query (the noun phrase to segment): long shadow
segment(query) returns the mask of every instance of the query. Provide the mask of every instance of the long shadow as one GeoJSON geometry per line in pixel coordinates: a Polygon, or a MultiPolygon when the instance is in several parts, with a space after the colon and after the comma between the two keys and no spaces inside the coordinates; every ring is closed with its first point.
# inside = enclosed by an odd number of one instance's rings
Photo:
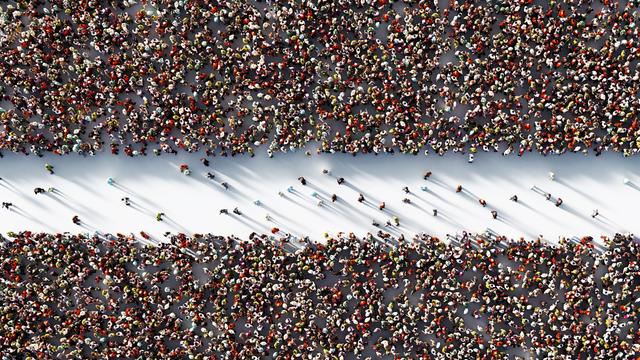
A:
{"type": "Polygon", "coordinates": [[[136,193],[127,187],[123,185],[116,182],[112,186],[132,196],[141,200],[154,207],[155,208],[160,208],[155,202],[151,201],[145,197],[141,195],[136,193]]]}
{"type": "Polygon", "coordinates": [[[557,182],[570,189],[578,194],[583,197],[586,198],[592,202],[597,203],[597,201],[594,197],[579,189],[579,188],[568,183],[562,179],[556,179],[557,182]]]}
{"type": "Polygon", "coordinates": [[[338,198],[336,202],[338,204],[343,206],[347,208],[352,212],[361,217],[365,219],[369,219],[370,221],[369,217],[360,210],[356,208],[352,205],[343,199],[339,198],[338,198]]]}
{"type": "Polygon", "coordinates": [[[288,218],[284,216],[277,210],[266,204],[262,203],[259,207],[264,208],[268,213],[273,214],[278,218],[283,219],[287,219],[288,222],[298,225],[300,225],[298,221],[288,218]]]}
{"type": "Polygon", "coordinates": [[[165,215],[163,217],[165,222],[170,226],[177,228],[185,234],[191,234],[191,232],[183,226],[178,223],[169,216],[165,215]]]}
{"type": "Polygon", "coordinates": [[[345,181],[342,185],[347,187],[354,191],[355,192],[363,194],[363,195],[367,200],[371,200],[374,202],[380,202],[375,198],[373,197],[368,193],[358,188],[354,185],[347,181],[345,181]]]}
{"type": "Polygon", "coordinates": [[[53,199],[64,206],[76,212],[84,212],[92,215],[92,217],[100,219],[105,218],[102,214],[93,209],[88,207],[81,203],[76,201],[72,198],[69,197],[61,191],[56,188],[52,194],[47,193],[48,197],[53,199]],[[81,210],[81,211],[69,205],[58,199],[56,195],[57,195],[65,199],[81,210]]]}
{"type": "MultiPolygon", "coordinates": [[[[34,200],[32,196],[29,196],[29,194],[26,194],[19,190],[16,186],[11,183],[5,178],[2,179],[4,180],[0,180],[0,185],[10,191],[24,199],[25,199],[30,202],[37,207],[43,207],[43,205],[34,200]]],[[[44,208],[49,208],[46,206],[44,206],[44,208]]]]}
{"type": "Polygon", "coordinates": [[[51,227],[40,220],[29,214],[20,208],[18,206],[14,205],[11,210],[20,216],[21,216],[37,224],[38,224],[44,228],[49,229],[49,231],[54,231],[51,227]]]}

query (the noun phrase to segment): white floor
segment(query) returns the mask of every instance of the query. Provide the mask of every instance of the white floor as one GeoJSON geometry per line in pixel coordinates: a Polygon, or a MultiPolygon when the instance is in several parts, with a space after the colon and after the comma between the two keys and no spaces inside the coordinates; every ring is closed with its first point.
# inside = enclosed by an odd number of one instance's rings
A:
{"type": "Polygon", "coordinates": [[[533,238],[541,234],[550,241],[556,241],[559,236],[610,235],[616,232],[640,233],[640,220],[637,209],[640,199],[640,158],[625,159],[618,154],[607,154],[601,157],[574,155],[550,157],[528,154],[521,158],[481,153],[472,164],[467,163],[466,157],[453,154],[444,157],[428,156],[347,156],[342,154],[306,156],[302,153],[280,154],[271,159],[264,156],[232,158],[212,158],[210,167],[206,168],[199,161],[199,155],[187,155],[135,158],[102,154],[94,159],[73,156],[39,158],[5,153],[0,162],[0,201],[13,203],[18,207],[14,211],[0,210],[0,231],[94,232],[147,233],[160,240],[164,231],[194,233],[233,234],[246,237],[251,231],[268,232],[273,226],[297,236],[307,235],[319,241],[325,232],[352,231],[359,235],[378,230],[370,224],[374,218],[383,225],[395,214],[400,218],[400,228],[385,228],[393,233],[403,232],[407,235],[424,232],[441,236],[463,231],[480,232],[488,228],[507,236],[533,238]],[[564,204],[558,208],[530,188],[534,183],[540,189],[564,200],[564,204]],[[34,187],[54,187],[61,192],[33,195],[34,187]],[[237,206],[244,216],[217,214],[222,207],[231,210],[237,206]],[[178,169],[181,163],[189,164],[193,174],[185,177],[178,169]],[[325,206],[316,206],[317,200],[310,195],[315,191],[325,201],[325,206]],[[50,175],[43,169],[46,162],[55,166],[55,175],[50,175]],[[154,219],[157,212],[166,212],[167,220],[159,223],[154,219]],[[77,214],[84,223],[83,227],[75,226],[70,219],[77,214]],[[433,172],[431,179],[425,182],[421,176],[427,169],[433,172]],[[129,196],[134,206],[127,208],[120,199],[129,196]],[[388,208],[384,212],[377,210],[380,201],[385,201],[388,208]],[[304,176],[309,183],[303,187],[297,180],[297,176],[304,176]],[[205,177],[207,170],[217,175],[214,182],[205,177]],[[334,204],[328,199],[333,192],[341,199],[334,204]],[[339,187],[335,177],[345,177],[346,183],[339,187]],[[484,209],[478,202],[478,198],[484,198],[489,204],[484,209]],[[368,200],[363,204],[357,202],[358,192],[368,200]],[[498,210],[498,221],[491,218],[491,209],[498,210]],[[601,215],[594,220],[590,214],[597,208],[601,215]],[[118,186],[107,185],[107,177],[112,177],[118,186]],[[554,182],[547,177],[550,170],[557,174],[554,182]],[[413,192],[406,196],[401,188],[406,185],[413,192]],[[219,185],[223,180],[230,184],[229,191],[219,185]],[[465,191],[456,194],[455,187],[462,184],[465,191]],[[517,203],[508,200],[515,193],[520,198],[517,203]],[[412,205],[401,202],[404,197],[411,198],[412,205]],[[331,169],[331,175],[322,175],[323,168],[331,169]],[[257,198],[263,202],[262,207],[252,204],[257,198]],[[289,185],[295,186],[295,193],[286,192],[289,185]],[[265,214],[270,214],[274,221],[266,221],[265,214]],[[438,217],[431,215],[434,208],[438,209],[438,217]],[[630,184],[622,184],[625,177],[631,180],[630,184]],[[419,187],[427,185],[428,191],[424,192],[419,187]],[[278,196],[278,191],[285,192],[285,197],[278,196]]]}

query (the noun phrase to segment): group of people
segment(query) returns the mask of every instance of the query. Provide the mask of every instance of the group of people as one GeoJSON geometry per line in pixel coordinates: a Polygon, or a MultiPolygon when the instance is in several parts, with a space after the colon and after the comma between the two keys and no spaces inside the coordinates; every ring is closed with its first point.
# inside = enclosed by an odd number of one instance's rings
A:
{"type": "Polygon", "coordinates": [[[210,235],[169,235],[167,242],[155,246],[142,244],[132,235],[80,235],[21,232],[0,240],[0,346],[4,357],[137,359],[142,358],[336,358],[376,358],[455,359],[520,357],[613,359],[640,353],[639,265],[640,245],[631,234],[599,239],[561,239],[558,245],[545,241],[511,240],[492,234],[463,234],[447,242],[428,235],[418,235],[409,241],[391,236],[380,238],[369,234],[363,238],[341,233],[323,243],[311,242],[296,251],[288,250],[285,238],[252,233],[248,239],[210,235]]]}
{"type": "Polygon", "coordinates": [[[553,1],[542,4],[532,1],[453,1],[326,0],[293,2],[284,0],[250,1],[208,1],[145,0],[105,1],[20,0],[0,4],[0,149],[41,155],[45,152],[93,154],[102,150],[131,156],[203,150],[209,155],[253,154],[263,144],[270,155],[318,143],[317,152],[443,154],[450,151],[471,154],[482,151],[523,154],[532,151],[548,153],[617,151],[630,156],[640,149],[638,58],[640,54],[637,1],[553,1]]]}

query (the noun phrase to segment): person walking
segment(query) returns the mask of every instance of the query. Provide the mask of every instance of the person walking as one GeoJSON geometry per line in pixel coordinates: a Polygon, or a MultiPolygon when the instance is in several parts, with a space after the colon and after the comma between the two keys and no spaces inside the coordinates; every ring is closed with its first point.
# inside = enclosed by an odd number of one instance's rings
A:
{"type": "Polygon", "coordinates": [[[511,201],[518,202],[518,197],[517,195],[513,195],[510,199],[511,201]]]}
{"type": "Polygon", "coordinates": [[[46,163],[44,167],[45,167],[46,171],[47,171],[51,174],[54,174],[54,166],[50,165],[51,164],[46,163]]]}
{"type": "Polygon", "coordinates": [[[307,182],[305,178],[301,176],[302,177],[298,177],[298,179],[303,186],[306,186],[307,182]]]}
{"type": "Polygon", "coordinates": [[[493,219],[497,219],[498,215],[497,211],[496,210],[492,210],[491,213],[493,219]]]}
{"type": "Polygon", "coordinates": [[[561,198],[557,198],[556,203],[555,201],[555,206],[558,207],[560,207],[562,205],[563,201],[561,198]]]}
{"type": "Polygon", "coordinates": [[[34,192],[37,196],[37,194],[45,193],[45,189],[44,189],[40,187],[36,187],[34,190],[34,192]]]}
{"type": "Polygon", "coordinates": [[[156,221],[160,222],[163,221],[163,217],[165,214],[166,213],[160,212],[156,214],[156,221]]]}

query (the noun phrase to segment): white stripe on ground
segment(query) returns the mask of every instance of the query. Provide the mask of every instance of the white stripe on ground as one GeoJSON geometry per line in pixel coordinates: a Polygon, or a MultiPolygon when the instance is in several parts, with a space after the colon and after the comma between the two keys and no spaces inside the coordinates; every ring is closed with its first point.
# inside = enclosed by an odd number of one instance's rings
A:
{"type": "Polygon", "coordinates": [[[84,158],[76,156],[39,158],[8,154],[0,161],[0,200],[18,206],[14,211],[0,210],[0,232],[17,231],[80,232],[91,231],[133,233],[144,231],[160,240],[164,231],[194,233],[233,234],[246,237],[251,231],[268,232],[273,226],[297,236],[307,235],[319,241],[325,232],[352,231],[359,235],[377,231],[371,224],[374,218],[383,225],[395,214],[400,218],[400,227],[392,229],[390,233],[410,235],[420,232],[443,236],[465,230],[478,233],[488,228],[507,236],[532,238],[541,234],[554,243],[559,236],[612,235],[616,232],[640,232],[637,208],[640,198],[640,159],[607,154],[600,157],[573,155],[543,157],[537,154],[503,157],[498,154],[479,154],[473,164],[468,164],[465,156],[450,154],[444,157],[399,155],[387,156],[349,156],[342,154],[306,156],[300,152],[293,154],[280,154],[271,159],[259,155],[254,158],[244,157],[212,158],[208,169],[199,162],[200,154],[167,155],[132,158],[102,154],[94,158],[84,158]],[[532,184],[565,202],[560,208],[529,189],[532,184]],[[34,187],[57,188],[62,193],[33,195],[34,187]],[[222,207],[231,211],[237,205],[244,216],[217,214],[222,207]],[[185,177],[178,169],[181,163],[188,163],[193,174],[185,177]],[[318,207],[311,193],[318,192],[326,205],[318,207]],[[167,220],[159,224],[155,219],[156,212],[166,212],[167,220]],[[71,217],[77,214],[84,223],[82,228],[71,223],[71,217]],[[50,175],[43,169],[46,162],[55,166],[55,175],[50,175]],[[129,196],[135,206],[127,207],[120,201],[123,196],[129,196]],[[421,176],[427,169],[433,172],[431,179],[425,182],[421,176]],[[360,191],[368,201],[364,205],[356,201],[360,191]],[[387,210],[383,212],[377,209],[380,201],[386,201],[387,210]],[[205,177],[207,170],[217,175],[214,182],[205,177]],[[490,212],[493,208],[498,211],[499,220],[492,220],[490,212]],[[346,185],[338,186],[335,177],[345,177],[346,185]],[[303,175],[310,184],[303,186],[296,179],[303,175]],[[107,177],[113,177],[119,186],[108,186],[107,177]],[[333,192],[341,199],[333,204],[329,198],[333,192]],[[476,198],[484,198],[489,204],[484,209],[476,198]],[[459,183],[465,188],[464,193],[456,193],[455,188],[459,183]],[[590,214],[597,208],[601,215],[594,220],[590,214]],[[231,185],[227,191],[219,184],[224,180],[231,185]],[[514,194],[519,196],[518,204],[508,200],[514,194]],[[291,184],[296,188],[295,195],[286,191],[291,184]],[[550,170],[556,174],[555,182],[548,179],[550,170]],[[331,170],[331,176],[321,174],[324,167],[331,170]],[[407,185],[412,193],[406,196],[402,190],[407,185]],[[411,198],[412,205],[401,202],[404,197],[411,198]],[[259,206],[252,204],[257,198],[265,205],[259,206]],[[420,186],[428,186],[429,192],[420,191],[420,186]],[[438,209],[438,217],[431,215],[434,208],[438,209]],[[623,184],[624,177],[630,179],[630,185],[623,184]],[[275,221],[264,219],[268,212],[275,221]],[[287,195],[280,198],[278,191],[287,195]]]}

